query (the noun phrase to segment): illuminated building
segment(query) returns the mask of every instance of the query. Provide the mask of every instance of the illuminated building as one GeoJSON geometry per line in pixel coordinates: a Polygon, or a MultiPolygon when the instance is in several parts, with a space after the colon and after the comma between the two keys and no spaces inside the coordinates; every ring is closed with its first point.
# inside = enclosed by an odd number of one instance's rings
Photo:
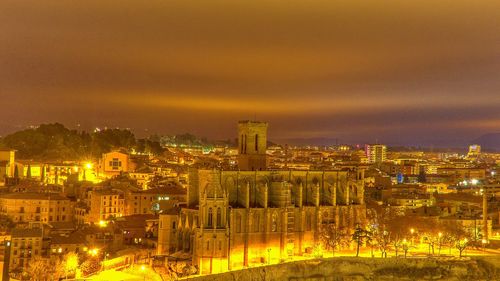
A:
{"type": "Polygon", "coordinates": [[[33,257],[42,255],[42,247],[43,233],[41,228],[24,229],[18,228],[14,228],[11,232],[11,242],[10,265],[11,269],[21,268],[25,268],[29,266],[30,261],[33,257]]]}
{"type": "Polygon", "coordinates": [[[366,155],[368,159],[368,163],[381,163],[386,161],[387,148],[385,145],[377,144],[372,144],[370,145],[366,145],[365,148],[366,155]]]}
{"type": "Polygon", "coordinates": [[[169,185],[148,189],[149,190],[131,191],[127,191],[125,195],[125,204],[124,215],[150,214],[161,213],[162,211],[170,208],[177,203],[186,201],[186,190],[178,185],[169,185]]]}
{"type": "Polygon", "coordinates": [[[123,216],[124,212],[124,195],[122,191],[118,190],[93,190],[90,195],[90,208],[87,222],[96,224],[103,220],[106,220],[113,217],[118,217],[123,216]]]}
{"type": "MultiPolygon", "coordinates": [[[[274,263],[291,259],[295,256],[312,256],[314,247],[320,242],[321,225],[333,223],[352,228],[356,223],[365,221],[366,208],[364,201],[364,168],[341,169],[326,171],[264,171],[262,165],[266,162],[265,155],[253,154],[258,156],[259,161],[248,161],[243,164],[255,171],[190,170],[186,207],[171,210],[160,216],[157,255],[187,255],[191,257],[193,264],[199,267],[202,274],[213,273],[267,263],[274,263]]],[[[248,143],[244,142],[246,126],[253,126],[254,122],[245,121],[240,129],[240,152],[249,151],[248,143]]],[[[249,160],[249,155],[244,154],[243,158],[249,160]]],[[[259,151],[258,147],[252,151],[259,151]]]]}
{"type": "Polygon", "coordinates": [[[73,203],[67,198],[58,194],[44,193],[7,193],[0,195],[0,213],[9,217],[16,223],[36,221],[45,223],[54,222],[65,222],[73,220],[73,203]]]}
{"type": "Polygon", "coordinates": [[[61,256],[66,254],[70,252],[79,253],[83,252],[90,247],[89,246],[86,240],[84,233],[78,231],[67,234],[61,235],[51,235],[50,240],[50,255],[61,256]]]}
{"type": "Polygon", "coordinates": [[[130,158],[128,154],[117,151],[113,151],[108,153],[103,154],[102,158],[100,159],[98,172],[99,176],[106,178],[110,178],[121,174],[133,170],[131,163],[130,158]]]}
{"type": "Polygon", "coordinates": [[[240,121],[238,124],[238,150],[239,154],[238,159],[238,166],[240,170],[266,170],[267,166],[266,149],[267,151],[267,130],[268,124],[264,122],[250,121],[240,121]]]}
{"type": "Polygon", "coordinates": [[[481,146],[476,144],[474,144],[469,146],[469,150],[467,156],[467,157],[472,158],[479,156],[481,152],[481,146]]]}
{"type": "Polygon", "coordinates": [[[3,186],[6,180],[6,178],[10,178],[14,177],[15,165],[15,150],[6,150],[0,149],[0,186],[3,186]]]}
{"type": "Polygon", "coordinates": [[[193,263],[199,266],[203,273],[212,273],[264,262],[274,263],[291,258],[295,255],[303,255],[311,252],[314,246],[319,240],[319,229],[322,223],[335,223],[349,226],[364,219],[365,208],[363,194],[363,170],[351,171],[343,170],[329,171],[224,171],[200,170],[192,173],[188,190],[188,201],[187,208],[183,208],[178,217],[167,214],[160,217],[160,232],[165,232],[165,236],[159,233],[159,254],[171,254],[177,250],[192,254],[193,263]]]}

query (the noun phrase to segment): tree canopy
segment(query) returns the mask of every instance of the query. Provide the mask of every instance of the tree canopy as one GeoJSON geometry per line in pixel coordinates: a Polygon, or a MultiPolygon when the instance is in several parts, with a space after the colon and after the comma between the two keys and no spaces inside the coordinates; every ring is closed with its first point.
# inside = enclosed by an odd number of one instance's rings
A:
{"type": "Polygon", "coordinates": [[[162,153],[162,148],[158,141],[149,139],[137,140],[131,131],[124,129],[107,129],[90,133],[84,131],[70,130],[63,125],[58,123],[51,124],[43,124],[36,128],[25,129],[6,136],[0,140],[0,145],[7,148],[17,150],[17,154],[18,158],[25,159],[58,161],[61,160],[81,160],[100,157],[104,153],[108,152],[114,149],[124,149],[129,150],[134,149],[139,152],[146,152],[156,154],[162,153]]]}

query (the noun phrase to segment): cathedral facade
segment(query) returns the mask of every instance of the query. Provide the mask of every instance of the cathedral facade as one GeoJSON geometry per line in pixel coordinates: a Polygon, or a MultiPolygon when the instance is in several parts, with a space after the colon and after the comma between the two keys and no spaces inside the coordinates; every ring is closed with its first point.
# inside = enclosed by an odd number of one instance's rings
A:
{"type": "MultiPolygon", "coordinates": [[[[263,170],[265,163],[259,160],[246,163],[254,163],[254,171],[192,170],[190,174],[186,206],[160,216],[158,255],[185,255],[191,258],[193,264],[197,266],[202,274],[214,273],[256,265],[276,263],[298,256],[312,255],[313,248],[320,242],[320,233],[322,224],[333,224],[351,227],[365,219],[366,213],[364,202],[364,169],[358,168],[323,171],[271,171],[263,170]]],[[[258,154],[258,147],[254,143],[255,150],[258,154]]],[[[256,141],[260,138],[251,137],[256,141]]]]}

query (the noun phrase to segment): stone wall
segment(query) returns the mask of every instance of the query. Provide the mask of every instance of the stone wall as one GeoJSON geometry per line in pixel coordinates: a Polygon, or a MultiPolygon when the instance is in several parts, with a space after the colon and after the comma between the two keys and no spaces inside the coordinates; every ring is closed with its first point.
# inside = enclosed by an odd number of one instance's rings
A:
{"type": "Polygon", "coordinates": [[[189,278],[188,280],[199,281],[238,281],[249,280],[253,281],[276,280],[299,281],[354,281],[371,280],[375,281],[396,280],[471,280],[477,281],[488,280],[500,280],[500,257],[491,257],[490,258],[454,259],[413,259],[391,258],[384,259],[356,258],[345,258],[323,259],[293,262],[229,272],[221,274],[189,278]]]}

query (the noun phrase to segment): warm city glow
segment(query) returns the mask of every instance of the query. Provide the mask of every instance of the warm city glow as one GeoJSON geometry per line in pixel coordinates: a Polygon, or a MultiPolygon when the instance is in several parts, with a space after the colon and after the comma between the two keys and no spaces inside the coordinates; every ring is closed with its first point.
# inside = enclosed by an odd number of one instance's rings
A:
{"type": "Polygon", "coordinates": [[[123,1],[95,0],[78,1],[0,0],[0,262],[1,280],[94,280],[98,281],[251,280],[500,280],[500,0],[409,1],[379,0],[348,1],[310,0],[123,1]]]}

